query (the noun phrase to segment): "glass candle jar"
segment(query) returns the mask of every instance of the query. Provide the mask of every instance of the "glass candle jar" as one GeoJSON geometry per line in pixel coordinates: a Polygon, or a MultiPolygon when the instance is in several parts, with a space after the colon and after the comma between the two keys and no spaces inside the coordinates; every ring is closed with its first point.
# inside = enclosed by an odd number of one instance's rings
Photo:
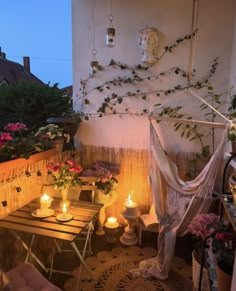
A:
{"type": "Polygon", "coordinates": [[[91,61],[91,65],[90,63],[91,69],[91,73],[92,75],[96,73],[97,72],[99,68],[99,64],[98,61],[91,61]]]}
{"type": "Polygon", "coordinates": [[[109,47],[114,47],[115,45],[115,28],[107,28],[106,39],[106,46],[109,47]]]}

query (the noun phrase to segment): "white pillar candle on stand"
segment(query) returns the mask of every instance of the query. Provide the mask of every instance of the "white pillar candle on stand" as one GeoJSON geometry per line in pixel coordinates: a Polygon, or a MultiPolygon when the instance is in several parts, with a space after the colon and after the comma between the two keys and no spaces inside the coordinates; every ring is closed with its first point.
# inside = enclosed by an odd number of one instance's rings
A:
{"type": "MultiPolygon", "coordinates": [[[[125,245],[135,245],[138,241],[138,239],[135,233],[134,224],[136,220],[140,214],[138,207],[136,202],[132,201],[131,196],[129,193],[128,198],[124,204],[124,210],[121,214],[127,222],[128,224],[125,228],[124,232],[120,239],[121,243],[125,245]]],[[[132,193],[133,195],[133,190],[132,193]]]]}

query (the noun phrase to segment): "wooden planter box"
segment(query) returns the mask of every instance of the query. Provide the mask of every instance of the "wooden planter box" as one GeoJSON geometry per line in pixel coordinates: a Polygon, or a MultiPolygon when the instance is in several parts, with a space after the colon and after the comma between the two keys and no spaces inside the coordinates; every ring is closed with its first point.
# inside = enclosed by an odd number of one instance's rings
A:
{"type": "Polygon", "coordinates": [[[27,159],[21,158],[0,163],[0,182],[3,178],[6,179],[10,178],[12,172],[15,171],[20,168],[24,167],[24,168],[38,161],[42,160],[47,159],[56,154],[57,153],[56,149],[52,149],[32,155],[27,159]]]}

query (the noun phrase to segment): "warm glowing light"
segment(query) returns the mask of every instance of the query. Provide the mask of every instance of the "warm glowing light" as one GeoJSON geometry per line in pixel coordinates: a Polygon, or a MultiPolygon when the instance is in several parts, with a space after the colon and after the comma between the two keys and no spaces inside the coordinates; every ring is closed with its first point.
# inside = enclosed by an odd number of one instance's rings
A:
{"type": "Polygon", "coordinates": [[[63,214],[66,214],[67,212],[66,202],[65,204],[64,202],[62,210],[63,214]]]}
{"type": "Polygon", "coordinates": [[[106,227],[109,228],[117,228],[119,225],[117,221],[117,218],[115,217],[109,217],[106,223],[105,224],[106,227]]]}
{"type": "Polygon", "coordinates": [[[40,206],[41,210],[47,210],[50,206],[53,199],[45,193],[44,193],[42,197],[40,199],[40,206]]]}
{"type": "Polygon", "coordinates": [[[128,207],[135,207],[137,205],[133,200],[132,202],[131,195],[133,194],[133,190],[132,189],[131,194],[128,195],[128,198],[125,205],[128,207]]]}
{"type": "Polygon", "coordinates": [[[46,201],[48,201],[50,197],[49,197],[45,192],[41,198],[41,200],[46,201]]]}
{"type": "Polygon", "coordinates": [[[109,223],[116,223],[117,222],[117,218],[115,217],[109,217],[108,220],[109,223]]]}

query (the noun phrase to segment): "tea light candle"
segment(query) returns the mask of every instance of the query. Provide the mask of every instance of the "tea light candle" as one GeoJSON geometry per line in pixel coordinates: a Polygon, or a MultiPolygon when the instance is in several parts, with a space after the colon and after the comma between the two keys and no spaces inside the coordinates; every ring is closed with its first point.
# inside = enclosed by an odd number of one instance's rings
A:
{"type": "Polygon", "coordinates": [[[110,228],[117,228],[119,225],[117,221],[117,218],[115,217],[109,217],[106,223],[105,222],[105,227],[110,228]]]}

